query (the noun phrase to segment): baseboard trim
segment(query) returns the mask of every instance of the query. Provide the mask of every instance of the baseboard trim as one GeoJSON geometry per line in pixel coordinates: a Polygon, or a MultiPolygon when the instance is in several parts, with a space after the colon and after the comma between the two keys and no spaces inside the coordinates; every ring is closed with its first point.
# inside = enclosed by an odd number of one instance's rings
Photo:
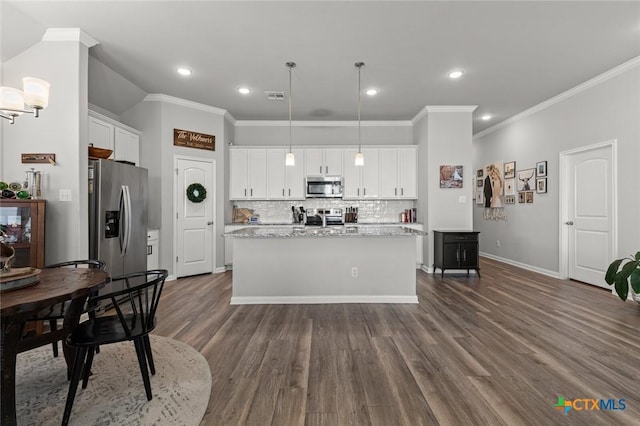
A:
{"type": "Polygon", "coordinates": [[[429,274],[433,273],[433,268],[425,265],[424,264],[421,268],[422,271],[429,274]]]}
{"type": "Polygon", "coordinates": [[[523,263],[491,254],[483,252],[480,252],[480,256],[484,257],[504,263],[524,269],[534,272],[542,274],[554,278],[561,279],[559,272],[553,271],[523,263]]]}
{"type": "Polygon", "coordinates": [[[383,303],[406,304],[417,304],[418,300],[417,296],[369,296],[364,295],[360,296],[277,296],[255,297],[232,297],[230,305],[255,304],[325,304],[348,303],[383,303]]]}
{"type": "Polygon", "coordinates": [[[221,267],[219,267],[215,268],[214,273],[223,273],[227,271],[225,270],[227,270],[225,266],[221,267]]]}
{"type": "Polygon", "coordinates": [[[173,281],[177,280],[177,277],[174,275],[168,275],[168,278],[167,276],[166,281],[173,281]]]}

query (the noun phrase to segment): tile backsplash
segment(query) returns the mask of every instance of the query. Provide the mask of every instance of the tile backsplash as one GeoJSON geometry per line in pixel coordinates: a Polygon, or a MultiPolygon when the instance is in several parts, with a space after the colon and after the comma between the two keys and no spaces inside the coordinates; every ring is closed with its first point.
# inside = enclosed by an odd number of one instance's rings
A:
{"type": "Polygon", "coordinates": [[[358,223],[395,223],[400,222],[400,216],[405,209],[415,208],[415,200],[353,200],[331,199],[309,199],[300,201],[233,201],[233,207],[253,209],[255,215],[259,216],[259,222],[263,224],[274,224],[291,223],[293,219],[291,207],[302,207],[306,209],[323,208],[337,208],[358,207],[358,223]]]}

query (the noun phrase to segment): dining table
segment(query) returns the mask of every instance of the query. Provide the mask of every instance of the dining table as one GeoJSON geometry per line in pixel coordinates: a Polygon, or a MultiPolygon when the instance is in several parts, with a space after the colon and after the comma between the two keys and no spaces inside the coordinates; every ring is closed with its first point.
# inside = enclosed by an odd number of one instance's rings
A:
{"type": "Polygon", "coordinates": [[[16,399],[15,394],[16,360],[19,353],[62,340],[62,347],[67,366],[67,378],[76,352],[65,344],[65,338],[79,322],[89,295],[109,282],[110,278],[107,272],[99,269],[71,268],[41,269],[38,282],[31,286],[5,291],[0,294],[1,328],[0,344],[1,360],[1,402],[0,425],[16,425],[16,399]],[[44,309],[68,301],[62,326],[56,330],[34,335],[24,333],[25,324],[34,318],[37,313],[44,309]]]}

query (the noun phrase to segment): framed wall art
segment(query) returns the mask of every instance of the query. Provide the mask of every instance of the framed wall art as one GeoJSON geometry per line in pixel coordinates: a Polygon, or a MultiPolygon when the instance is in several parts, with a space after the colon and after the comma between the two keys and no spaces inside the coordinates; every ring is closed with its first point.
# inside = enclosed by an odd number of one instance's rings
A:
{"type": "Polygon", "coordinates": [[[505,196],[509,195],[515,195],[516,191],[516,186],[515,179],[511,178],[513,179],[505,179],[505,186],[504,190],[505,196]]]}
{"type": "Polygon", "coordinates": [[[536,177],[546,177],[547,175],[547,161],[541,161],[536,163],[536,177]]]}
{"type": "Polygon", "coordinates": [[[519,192],[518,195],[518,202],[521,203],[525,203],[525,192],[519,192]]]}
{"type": "Polygon", "coordinates": [[[524,191],[526,202],[527,203],[533,203],[534,195],[533,191],[526,191],[525,193],[524,191]]]}
{"type": "Polygon", "coordinates": [[[512,162],[508,162],[504,164],[504,178],[506,179],[510,179],[515,178],[516,168],[516,163],[517,162],[513,161],[512,162]]]}
{"type": "Polygon", "coordinates": [[[518,178],[517,187],[517,192],[528,191],[532,191],[531,185],[533,185],[536,171],[536,169],[529,169],[521,170],[517,171],[517,180],[518,178]]]}
{"type": "Polygon", "coordinates": [[[547,193],[547,178],[538,178],[536,181],[536,192],[540,194],[543,193],[547,193]]]}
{"type": "Polygon", "coordinates": [[[483,205],[484,203],[483,192],[482,188],[476,188],[475,193],[475,200],[477,205],[483,205]]]}
{"type": "Polygon", "coordinates": [[[440,188],[463,188],[463,165],[440,165],[440,188]]]}

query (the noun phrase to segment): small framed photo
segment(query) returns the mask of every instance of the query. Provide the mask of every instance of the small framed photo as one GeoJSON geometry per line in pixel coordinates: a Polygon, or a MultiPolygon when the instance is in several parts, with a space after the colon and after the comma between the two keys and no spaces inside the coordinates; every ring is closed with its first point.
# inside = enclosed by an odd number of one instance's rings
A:
{"type": "Polygon", "coordinates": [[[533,191],[529,191],[525,192],[526,203],[533,203],[534,195],[533,191]]]}
{"type": "Polygon", "coordinates": [[[476,188],[475,195],[476,204],[479,205],[483,205],[484,203],[484,197],[483,190],[480,188],[476,188]]]}
{"type": "Polygon", "coordinates": [[[484,170],[482,169],[478,169],[477,172],[476,177],[479,178],[483,178],[484,176],[484,170]]]}
{"type": "Polygon", "coordinates": [[[505,196],[505,204],[515,204],[515,195],[507,195],[509,196],[505,196]]]}
{"type": "Polygon", "coordinates": [[[547,161],[541,161],[536,163],[536,177],[546,177],[547,175],[547,161]]]}
{"type": "Polygon", "coordinates": [[[518,195],[518,202],[521,203],[525,203],[525,192],[519,192],[518,195]]]}
{"type": "Polygon", "coordinates": [[[547,193],[547,178],[538,178],[536,181],[536,192],[540,194],[543,193],[547,193]]]}
{"type": "Polygon", "coordinates": [[[476,187],[479,188],[483,188],[484,182],[485,181],[481,178],[478,178],[476,182],[476,187]]]}
{"type": "Polygon", "coordinates": [[[516,186],[515,179],[511,178],[513,179],[505,179],[505,184],[504,191],[505,195],[515,195],[516,191],[516,186]]]}
{"type": "Polygon", "coordinates": [[[516,164],[515,160],[511,162],[508,162],[504,164],[504,178],[506,179],[510,179],[515,178],[516,164]]]}

